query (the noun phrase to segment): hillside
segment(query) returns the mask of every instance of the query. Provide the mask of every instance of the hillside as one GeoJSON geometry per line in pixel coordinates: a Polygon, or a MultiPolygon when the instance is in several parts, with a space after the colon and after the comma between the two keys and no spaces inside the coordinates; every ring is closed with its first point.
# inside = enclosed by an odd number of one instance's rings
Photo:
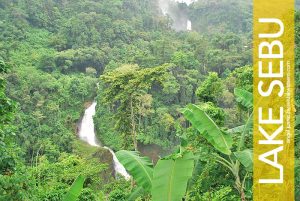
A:
{"type": "MultiPolygon", "coordinates": [[[[235,90],[239,89],[251,96],[252,88],[252,10],[250,1],[218,0],[201,0],[188,6],[184,4],[173,4],[175,11],[182,12],[192,23],[192,31],[179,31],[174,29],[174,20],[168,15],[164,15],[157,1],[149,0],[1,0],[0,4],[0,98],[1,103],[0,150],[0,201],[21,201],[62,200],[79,174],[85,177],[84,188],[78,199],[85,201],[128,201],[134,190],[141,190],[138,182],[129,181],[115,174],[113,157],[107,149],[99,147],[92,147],[78,139],[79,126],[85,110],[95,100],[97,104],[94,122],[97,138],[103,146],[109,147],[118,154],[120,150],[139,151],[150,159],[143,162],[152,169],[160,157],[173,153],[170,158],[195,156],[192,164],[194,171],[187,185],[185,196],[189,201],[210,200],[235,201],[241,198],[252,199],[252,174],[242,164],[238,172],[241,176],[241,180],[216,160],[216,154],[227,158],[226,151],[199,134],[199,129],[193,127],[187,113],[189,104],[195,104],[199,110],[208,115],[207,119],[232,141],[232,150],[236,151],[241,139],[242,131],[232,129],[245,124],[251,116],[251,108],[247,108],[239,98],[235,90]],[[241,186],[242,177],[246,182],[241,186]]],[[[151,194],[147,186],[146,191],[136,191],[136,201],[151,200],[151,194]]],[[[252,147],[252,129],[248,129],[243,143],[245,149],[252,147]]],[[[297,13],[297,46],[299,39],[299,13],[297,13]]],[[[299,52],[297,47],[297,66],[299,71],[299,52]]]]}

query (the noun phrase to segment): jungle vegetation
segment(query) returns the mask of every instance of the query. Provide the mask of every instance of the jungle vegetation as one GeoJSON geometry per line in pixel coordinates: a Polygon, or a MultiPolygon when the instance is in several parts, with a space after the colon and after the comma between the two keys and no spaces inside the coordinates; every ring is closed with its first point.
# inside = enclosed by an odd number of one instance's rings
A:
{"type": "MultiPolygon", "coordinates": [[[[221,201],[252,200],[252,161],[251,157],[252,137],[252,6],[250,0],[200,0],[190,5],[176,4],[176,10],[187,14],[193,25],[193,31],[175,31],[172,27],[174,20],[168,16],[163,16],[157,0],[0,0],[0,192],[0,201],[58,201],[62,200],[99,201],[167,201],[221,201]],[[118,158],[132,176],[129,181],[113,174],[112,157],[106,150],[89,146],[77,139],[76,128],[85,108],[94,100],[98,102],[94,119],[98,139],[116,152],[118,158]],[[142,147],[158,145],[163,151],[153,158],[142,152],[142,147]]],[[[300,13],[296,12],[296,94],[297,112],[299,115],[300,91],[300,13]]],[[[300,153],[298,148],[296,152],[296,196],[300,197],[300,153]]],[[[295,147],[299,147],[299,124],[297,124],[295,147]]]]}

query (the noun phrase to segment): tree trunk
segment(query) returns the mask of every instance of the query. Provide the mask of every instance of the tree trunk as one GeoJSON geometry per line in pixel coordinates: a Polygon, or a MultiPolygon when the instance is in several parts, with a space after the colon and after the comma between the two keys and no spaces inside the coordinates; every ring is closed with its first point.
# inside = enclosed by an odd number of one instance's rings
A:
{"type": "Polygon", "coordinates": [[[241,183],[239,175],[236,175],[236,188],[239,192],[240,193],[241,201],[246,201],[245,195],[243,187],[243,184],[241,183]]]}
{"type": "Polygon", "coordinates": [[[240,190],[241,199],[242,201],[246,201],[245,194],[243,189],[240,190]]]}
{"type": "Polygon", "coordinates": [[[136,132],[136,126],[134,114],[133,102],[132,97],[131,95],[130,101],[131,117],[132,134],[132,136],[134,147],[134,148],[137,152],[137,147],[136,132]]]}

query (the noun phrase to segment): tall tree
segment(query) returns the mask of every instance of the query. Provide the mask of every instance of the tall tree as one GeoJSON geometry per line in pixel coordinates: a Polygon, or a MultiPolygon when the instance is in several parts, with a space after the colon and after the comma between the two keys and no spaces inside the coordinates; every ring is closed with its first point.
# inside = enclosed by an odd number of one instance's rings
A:
{"type": "MultiPolygon", "coordinates": [[[[172,66],[166,65],[150,68],[145,68],[143,69],[136,65],[125,65],[116,69],[101,76],[103,94],[102,101],[103,104],[108,105],[111,109],[116,111],[115,116],[117,120],[117,129],[121,132],[126,135],[131,134],[133,146],[137,151],[137,135],[138,129],[137,123],[138,117],[142,116],[141,105],[141,100],[147,96],[148,92],[154,84],[160,84],[165,81],[169,79],[171,75],[168,70],[172,66]]],[[[148,111],[151,104],[148,104],[148,111]]]]}

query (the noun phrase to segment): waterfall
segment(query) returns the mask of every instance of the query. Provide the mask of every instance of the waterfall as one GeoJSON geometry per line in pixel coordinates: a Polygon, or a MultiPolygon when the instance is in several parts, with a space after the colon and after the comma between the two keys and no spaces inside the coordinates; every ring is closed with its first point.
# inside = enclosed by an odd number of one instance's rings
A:
{"type": "Polygon", "coordinates": [[[189,19],[187,22],[187,31],[191,31],[192,29],[192,23],[189,19]]]}
{"type": "MultiPolygon", "coordinates": [[[[95,133],[95,129],[93,119],[93,117],[95,114],[97,102],[93,102],[85,111],[84,115],[80,124],[79,134],[79,138],[87,143],[92,146],[101,147],[101,145],[97,140],[95,133]]],[[[109,148],[104,146],[103,148],[107,149],[111,153],[113,157],[114,167],[115,172],[121,175],[127,180],[131,177],[130,176],[127,172],[122,164],[120,163],[115,154],[114,151],[109,148]]]]}
{"type": "Polygon", "coordinates": [[[172,19],[174,23],[173,24],[173,28],[177,31],[191,31],[192,29],[192,23],[185,12],[181,10],[173,11],[175,10],[171,8],[174,3],[175,2],[180,3],[184,3],[188,5],[188,6],[198,0],[159,0],[159,6],[162,11],[164,15],[169,15],[172,19]]]}
{"type": "Polygon", "coordinates": [[[80,139],[86,142],[92,146],[99,146],[99,144],[96,139],[94,127],[93,117],[95,114],[95,112],[96,102],[93,102],[85,111],[84,115],[80,124],[79,135],[80,139]]]}

